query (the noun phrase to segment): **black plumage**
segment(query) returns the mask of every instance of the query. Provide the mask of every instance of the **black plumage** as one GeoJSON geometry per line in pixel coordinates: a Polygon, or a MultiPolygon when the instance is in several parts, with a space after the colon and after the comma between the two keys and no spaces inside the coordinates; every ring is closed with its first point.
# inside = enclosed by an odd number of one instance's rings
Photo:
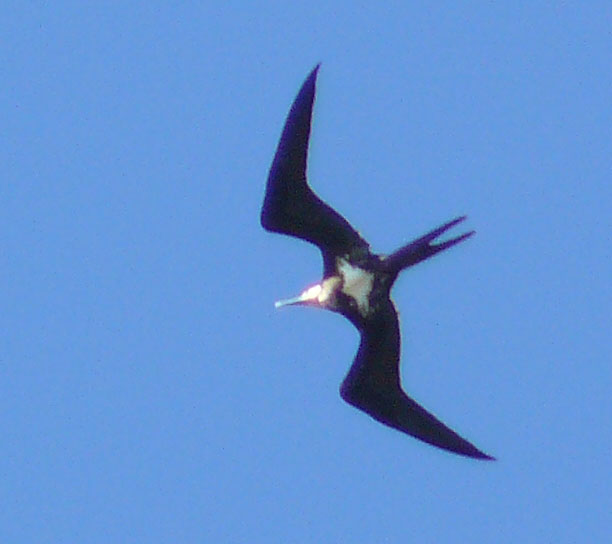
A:
{"type": "Polygon", "coordinates": [[[457,434],[405,394],[401,387],[399,370],[400,334],[397,313],[390,297],[391,288],[401,270],[414,265],[470,237],[473,231],[440,243],[435,243],[436,238],[466,218],[460,217],[447,223],[401,248],[389,256],[372,254],[368,244],[344,218],[314,194],[306,181],[307,157],[316,80],[319,67],[317,65],[303,84],[289,112],[269,174],[261,216],[261,224],[266,230],[294,236],[315,244],[322,252],[324,267],[323,281],[285,304],[304,304],[328,309],[342,314],[356,326],[361,335],[360,345],[354,361],[340,389],[342,398],[382,423],[438,447],[458,454],[481,459],[494,459],[457,434]]]}

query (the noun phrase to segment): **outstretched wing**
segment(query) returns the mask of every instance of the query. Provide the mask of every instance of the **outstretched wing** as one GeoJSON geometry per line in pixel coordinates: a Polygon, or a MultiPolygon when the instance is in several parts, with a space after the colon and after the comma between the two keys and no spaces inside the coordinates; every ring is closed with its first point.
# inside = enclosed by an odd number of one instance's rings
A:
{"type": "Polygon", "coordinates": [[[307,157],[316,79],[319,66],[318,64],[304,82],[289,112],[268,177],[265,197],[261,213],[261,224],[267,230],[297,237],[317,245],[325,256],[346,254],[356,247],[368,247],[368,245],[342,216],[316,196],[306,182],[307,157]]]}
{"type": "Polygon", "coordinates": [[[341,387],[341,396],[347,402],[365,412],[375,419],[384,424],[413,436],[432,445],[458,454],[481,459],[493,459],[456,433],[405,394],[401,388],[399,370],[400,338],[398,319],[393,303],[389,301],[373,318],[367,321],[361,334],[361,341],[358,352],[351,368],[341,387]]]}

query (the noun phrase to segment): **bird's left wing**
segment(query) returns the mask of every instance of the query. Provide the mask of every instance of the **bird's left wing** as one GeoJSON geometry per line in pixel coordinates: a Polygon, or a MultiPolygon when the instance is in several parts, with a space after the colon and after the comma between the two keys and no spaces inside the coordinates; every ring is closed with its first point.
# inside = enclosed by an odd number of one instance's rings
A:
{"type": "Polygon", "coordinates": [[[460,436],[405,394],[401,388],[399,370],[400,338],[398,319],[393,303],[389,301],[385,306],[378,310],[372,318],[367,320],[361,332],[361,341],[358,352],[352,366],[341,387],[341,396],[347,402],[365,412],[380,422],[435,446],[458,454],[481,459],[494,459],[460,436]]]}
{"type": "Polygon", "coordinates": [[[368,247],[367,243],[343,217],[314,194],[308,185],[306,176],[308,148],[316,79],[319,66],[317,66],[305,80],[289,112],[268,177],[265,197],[261,213],[261,224],[266,230],[294,236],[312,243],[320,248],[325,260],[330,255],[339,255],[346,254],[356,247],[368,247]]]}

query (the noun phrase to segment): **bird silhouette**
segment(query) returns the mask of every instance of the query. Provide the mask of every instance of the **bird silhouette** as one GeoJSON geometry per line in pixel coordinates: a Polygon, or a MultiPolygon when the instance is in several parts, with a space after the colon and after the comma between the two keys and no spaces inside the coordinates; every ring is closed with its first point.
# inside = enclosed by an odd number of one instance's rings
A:
{"type": "Polygon", "coordinates": [[[437,244],[436,239],[448,230],[465,220],[465,216],[459,217],[414,240],[388,256],[372,254],[368,244],[341,215],[315,195],[306,180],[307,159],[316,80],[319,68],[318,64],[305,80],[288,114],[269,174],[261,214],[261,224],[268,231],[290,235],[310,242],[320,249],[323,259],[323,280],[296,297],[275,303],[277,307],[296,304],[318,307],[339,313],[349,319],[360,332],[361,338],[356,357],[340,388],[341,397],[348,403],[368,414],[377,421],[439,448],[465,456],[486,460],[494,459],[463,438],[422,407],[404,392],[401,385],[399,368],[400,354],[400,333],[397,312],[390,298],[390,290],[401,271],[459,243],[474,235],[474,230],[437,244]]]}

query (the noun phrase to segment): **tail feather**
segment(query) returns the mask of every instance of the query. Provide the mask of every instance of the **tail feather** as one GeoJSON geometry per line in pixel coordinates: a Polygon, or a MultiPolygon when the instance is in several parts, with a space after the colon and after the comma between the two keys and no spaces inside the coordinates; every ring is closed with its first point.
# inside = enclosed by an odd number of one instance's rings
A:
{"type": "Polygon", "coordinates": [[[475,234],[475,231],[470,231],[459,236],[440,243],[433,243],[434,240],[449,229],[465,220],[468,216],[462,216],[451,221],[437,228],[404,246],[389,256],[384,260],[384,264],[387,271],[397,273],[406,268],[414,265],[433,256],[438,253],[453,246],[475,234]]]}

